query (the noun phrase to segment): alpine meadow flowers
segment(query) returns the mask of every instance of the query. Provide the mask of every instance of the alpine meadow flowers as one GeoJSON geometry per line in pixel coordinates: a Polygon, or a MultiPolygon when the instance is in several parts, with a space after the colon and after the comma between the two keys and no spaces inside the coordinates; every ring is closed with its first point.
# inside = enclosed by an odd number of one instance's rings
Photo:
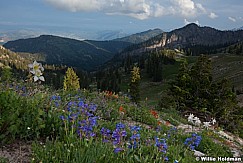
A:
{"type": "Polygon", "coordinates": [[[41,81],[45,81],[44,77],[41,75],[43,75],[42,71],[43,73],[44,69],[41,63],[39,63],[35,61],[34,60],[33,64],[29,64],[28,66],[30,70],[30,73],[35,76],[33,76],[34,82],[35,82],[39,80],[41,81]]]}
{"type": "Polygon", "coordinates": [[[202,137],[194,133],[190,136],[192,137],[190,137],[185,140],[184,144],[189,147],[190,150],[195,150],[195,147],[198,147],[202,139],[202,137]]]}

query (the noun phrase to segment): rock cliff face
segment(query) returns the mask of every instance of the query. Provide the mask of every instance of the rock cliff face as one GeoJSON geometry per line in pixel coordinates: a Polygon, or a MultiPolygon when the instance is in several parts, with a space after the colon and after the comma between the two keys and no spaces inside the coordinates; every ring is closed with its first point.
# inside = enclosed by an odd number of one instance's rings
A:
{"type": "Polygon", "coordinates": [[[147,47],[153,47],[151,46],[158,47],[155,45],[159,45],[163,47],[179,47],[177,46],[184,47],[197,45],[210,46],[229,44],[235,43],[241,41],[243,41],[243,30],[233,31],[222,31],[209,27],[199,27],[198,25],[194,24],[190,24],[182,28],[178,29],[177,29],[167,33],[164,33],[148,41],[150,45],[147,47]]]}

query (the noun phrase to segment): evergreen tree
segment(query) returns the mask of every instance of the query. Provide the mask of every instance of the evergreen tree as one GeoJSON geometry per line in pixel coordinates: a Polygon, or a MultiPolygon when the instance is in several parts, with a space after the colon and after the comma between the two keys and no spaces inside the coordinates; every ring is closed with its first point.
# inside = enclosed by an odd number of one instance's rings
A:
{"type": "Polygon", "coordinates": [[[76,74],[72,68],[68,68],[66,72],[66,74],[64,78],[63,89],[66,90],[76,90],[80,89],[79,80],[78,76],[76,74]]]}
{"type": "Polygon", "coordinates": [[[189,67],[185,61],[181,66],[180,70],[175,81],[171,83],[170,91],[172,96],[174,97],[177,104],[177,107],[180,111],[193,110],[199,114],[204,114],[205,117],[209,116],[213,116],[218,120],[220,124],[229,129],[233,129],[233,125],[238,125],[238,128],[242,128],[239,123],[235,123],[241,119],[236,113],[240,112],[239,111],[237,106],[236,95],[232,91],[232,87],[227,79],[223,79],[218,82],[213,82],[212,78],[211,67],[211,62],[208,57],[204,56],[200,56],[197,61],[193,66],[189,67]],[[231,127],[227,126],[232,123],[231,127]]]}
{"type": "Polygon", "coordinates": [[[133,67],[133,68],[131,72],[131,78],[130,87],[130,91],[131,97],[133,102],[138,103],[139,103],[140,98],[139,83],[141,78],[140,75],[140,71],[139,67],[135,67],[137,66],[133,67]]]}

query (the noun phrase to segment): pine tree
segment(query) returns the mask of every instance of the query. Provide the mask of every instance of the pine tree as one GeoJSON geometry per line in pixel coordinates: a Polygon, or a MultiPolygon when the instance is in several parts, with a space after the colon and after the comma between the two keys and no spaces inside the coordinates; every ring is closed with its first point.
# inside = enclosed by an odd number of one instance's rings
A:
{"type": "Polygon", "coordinates": [[[200,114],[204,114],[205,117],[210,116],[208,115],[215,117],[221,125],[228,129],[233,129],[236,125],[240,128],[238,121],[240,121],[240,117],[236,114],[240,112],[237,106],[236,95],[232,91],[232,87],[227,79],[223,79],[218,82],[213,82],[212,77],[212,72],[211,63],[208,57],[204,56],[200,56],[195,64],[190,68],[185,61],[181,66],[179,72],[175,81],[171,83],[170,91],[175,100],[177,104],[177,109],[181,111],[190,110],[192,109],[196,112],[200,114]]]}
{"type": "Polygon", "coordinates": [[[133,67],[133,68],[131,72],[131,78],[130,87],[130,91],[131,97],[133,102],[138,103],[139,103],[140,98],[139,83],[141,78],[140,75],[140,71],[139,67],[135,67],[137,66],[133,67]]]}
{"type": "Polygon", "coordinates": [[[76,74],[72,68],[68,68],[66,72],[66,74],[64,78],[63,89],[66,90],[76,90],[80,89],[79,80],[78,76],[76,74]]]}

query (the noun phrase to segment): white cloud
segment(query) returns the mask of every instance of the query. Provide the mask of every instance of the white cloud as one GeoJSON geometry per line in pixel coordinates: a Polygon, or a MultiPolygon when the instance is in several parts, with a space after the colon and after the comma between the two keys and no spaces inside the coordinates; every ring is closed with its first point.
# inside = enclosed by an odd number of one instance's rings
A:
{"type": "Polygon", "coordinates": [[[196,23],[194,24],[200,25],[199,21],[197,20],[193,22],[189,21],[186,19],[184,19],[184,24],[186,25],[192,23],[196,23]]]}
{"type": "Polygon", "coordinates": [[[214,13],[212,11],[209,15],[210,18],[213,19],[217,18],[219,16],[214,13]]]}
{"type": "Polygon", "coordinates": [[[192,0],[168,0],[167,3],[161,3],[164,1],[146,0],[43,0],[48,3],[58,8],[73,12],[79,12],[77,11],[86,12],[102,12],[111,15],[125,15],[133,17],[139,19],[146,19],[150,17],[161,17],[167,15],[173,15],[180,16],[184,18],[196,17],[200,13],[207,13],[206,9],[199,3],[195,4],[192,0]]]}
{"type": "Polygon", "coordinates": [[[177,14],[180,14],[185,17],[191,17],[195,16],[196,12],[197,14],[196,9],[196,7],[194,2],[190,0],[171,0],[174,5],[173,8],[175,9],[174,12],[175,10],[177,14]]]}
{"type": "Polygon", "coordinates": [[[206,9],[202,6],[202,4],[197,3],[196,5],[198,9],[200,9],[203,13],[207,13],[206,9]]]}
{"type": "Polygon", "coordinates": [[[236,19],[232,17],[228,17],[228,19],[234,22],[236,22],[236,19]]]}

